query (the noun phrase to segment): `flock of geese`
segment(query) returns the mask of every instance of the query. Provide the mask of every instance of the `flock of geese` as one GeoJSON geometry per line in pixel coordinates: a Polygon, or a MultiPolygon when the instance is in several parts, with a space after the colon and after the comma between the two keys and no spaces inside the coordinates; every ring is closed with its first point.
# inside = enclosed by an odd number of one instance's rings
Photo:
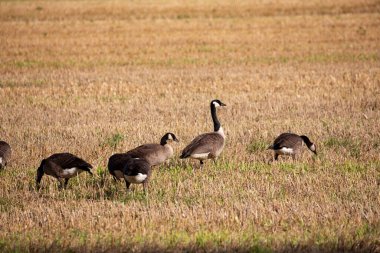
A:
{"type": "MultiPolygon", "coordinates": [[[[108,162],[108,169],[115,181],[124,180],[128,191],[131,184],[143,184],[144,193],[147,189],[152,172],[152,167],[163,163],[174,155],[173,149],[170,143],[179,141],[175,135],[169,132],[162,137],[159,144],[145,144],[137,147],[125,153],[118,153],[111,156],[108,162]]],[[[219,156],[223,150],[225,143],[225,135],[216,113],[217,107],[227,106],[219,100],[216,99],[211,101],[210,105],[212,118],[215,131],[202,134],[196,137],[185,147],[180,156],[181,159],[191,158],[199,160],[201,168],[205,160],[211,159],[215,161],[219,156]]],[[[59,188],[66,188],[69,179],[76,176],[80,173],[85,171],[91,174],[92,165],[80,158],[70,153],[56,153],[47,158],[42,160],[40,165],[37,170],[36,183],[36,188],[40,190],[40,183],[44,174],[50,175],[59,181],[59,188]]],[[[302,136],[292,133],[283,133],[276,138],[273,143],[268,149],[274,150],[274,160],[278,159],[279,155],[290,155],[294,159],[300,152],[304,143],[313,153],[317,154],[315,144],[312,143],[307,136],[302,136]]],[[[4,141],[0,141],[0,169],[4,168],[10,160],[12,151],[10,145],[4,141]]]]}

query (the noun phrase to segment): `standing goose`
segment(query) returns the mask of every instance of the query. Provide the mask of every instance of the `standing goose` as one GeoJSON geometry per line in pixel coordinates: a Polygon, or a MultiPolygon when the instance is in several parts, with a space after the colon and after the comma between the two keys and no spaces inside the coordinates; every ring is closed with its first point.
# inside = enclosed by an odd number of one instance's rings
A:
{"type": "Polygon", "coordinates": [[[0,170],[7,166],[7,164],[11,158],[12,151],[10,145],[4,141],[0,141],[0,170]]]}
{"type": "Polygon", "coordinates": [[[189,157],[200,161],[201,166],[203,165],[203,161],[207,159],[211,159],[215,160],[219,156],[222,151],[224,147],[225,141],[225,135],[217,116],[216,112],[216,108],[222,106],[227,106],[219,100],[212,100],[210,104],[212,118],[214,126],[214,132],[206,133],[200,135],[195,138],[182,152],[180,158],[184,159],[189,157]]]}
{"type": "Polygon", "coordinates": [[[144,159],[148,162],[150,166],[155,166],[161,164],[173,156],[173,149],[170,144],[174,141],[179,142],[179,141],[173,133],[166,133],[161,139],[160,144],[145,144],[137,147],[131,150],[126,153],[120,153],[112,155],[109,159],[108,164],[108,169],[110,173],[115,179],[119,179],[124,178],[123,169],[130,157],[131,158],[140,158],[144,159]]]}
{"type": "Polygon", "coordinates": [[[37,171],[36,184],[37,189],[39,189],[41,180],[44,173],[51,176],[56,178],[60,182],[59,188],[66,188],[69,179],[79,174],[84,171],[86,171],[92,175],[91,168],[93,166],[82,159],[70,153],[56,153],[45,159],[43,159],[37,171]],[[63,184],[63,179],[66,181],[63,184]]]}
{"type": "Polygon", "coordinates": [[[151,167],[149,163],[146,159],[142,158],[134,158],[130,157],[127,161],[123,169],[123,172],[127,190],[128,191],[131,183],[136,184],[143,184],[143,189],[145,193],[147,190],[148,184],[151,174],[151,167]]]}
{"type": "Polygon", "coordinates": [[[310,151],[311,150],[314,154],[317,154],[315,144],[312,143],[308,137],[304,135],[300,136],[296,134],[292,133],[283,133],[277,137],[274,141],[273,145],[267,148],[270,149],[274,150],[274,160],[278,160],[278,156],[281,155],[291,155],[293,159],[293,161],[300,152],[301,152],[301,148],[304,142],[310,151]]]}

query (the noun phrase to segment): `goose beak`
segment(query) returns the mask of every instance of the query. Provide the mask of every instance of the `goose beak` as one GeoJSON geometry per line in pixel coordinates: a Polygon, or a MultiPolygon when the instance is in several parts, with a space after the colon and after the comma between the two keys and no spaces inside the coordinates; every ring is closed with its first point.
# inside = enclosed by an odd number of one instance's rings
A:
{"type": "Polygon", "coordinates": [[[314,154],[317,155],[317,151],[313,151],[314,154]]]}
{"type": "Polygon", "coordinates": [[[179,141],[176,137],[174,140],[175,142],[179,142],[179,141]]]}
{"type": "Polygon", "coordinates": [[[221,106],[227,106],[227,105],[221,102],[221,106]]]}

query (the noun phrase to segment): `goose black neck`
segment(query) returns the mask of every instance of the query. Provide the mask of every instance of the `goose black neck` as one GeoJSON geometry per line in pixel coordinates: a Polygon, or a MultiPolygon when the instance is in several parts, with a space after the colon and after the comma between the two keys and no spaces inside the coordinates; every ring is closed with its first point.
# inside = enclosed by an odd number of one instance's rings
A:
{"type": "Polygon", "coordinates": [[[162,137],[160,141],[160,145],[164,146],[165,145],[167,144],[167,139],[166,135],[162,137]]]}
{"type": "Polygon", "coordinates": [[[310,140],[307,136],[301,135],[303,136],[300,136],[308,147],[312,145],[312,144],[310,140]]]}
{"type": "Polygon", "coordinates": [[[46,163],[46,159],[43,159],[41,162],[40,167],[42,168],[45,164],[46,163]]]}
{"type": "Polygon", "coordinates": [[[216,108],[214,104],[211,104],[211,114],[214,126],[214,131],[217,132],[220,128],[221,125],[217,117],[216,110],[216,108]]]}
{"type": "Polygon", "coordinates": [[[37,181],[39,182],[41,179],[44,172],[43,169],[43,167],[46,162],[46,161],[44,158],[41,162],[41,163],[37,170],[38,174],[37,175],[37,181]]]}

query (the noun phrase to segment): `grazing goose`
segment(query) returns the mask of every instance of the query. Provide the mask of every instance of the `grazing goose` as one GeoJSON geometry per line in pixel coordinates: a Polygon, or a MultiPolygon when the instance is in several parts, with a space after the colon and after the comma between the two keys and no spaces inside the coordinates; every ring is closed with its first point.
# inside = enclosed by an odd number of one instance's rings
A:
{"type": "Polygon", "coordinates": [[[267,148],[270,149],[274,150],[275,155],[274,156],[274,160],[278,160],[278,156],[281,155],[291,155],[293,159],[294,160],[297,154],[299,154],[301,150],[303,143],[305,143],[308,148],[315,154],[317,154],[315,144],[312,143],[308,137],[303,135],[301,136],[298,135],[293,133],[283,133],[277,137],[274,141],[273,145],[267,148]]]}
{"type": "Polygon", "coordinates": [[[7,164],[11,158],[12,151],[10,145],[4,141],[0,141],[0,170],[7,166],[7,164]]]}
{"type": "Polygon", "coordinates": [[[125,153],[119,153],[112,155],[109,159],[108,164],[108,168],[109,172],[113,177],[115,181],[124,178],[124,176],[123,169],[129,159],[131,159],[131,156],[130,156],[125,153]]]}
{"type": "Polygon", "coordinates": [[[189,157],[200,161],[201,166],[203,165],[203,161],[207,159],[211,159],[215,160],[219,156],[222,151],[224,147],[225,139],[225,135],[217,116],[216,112],[216,108],[222,106],[227,106],[219,100],[212,100],[210,104],[212,118],[214,126],[214,132],[206,133],[200,135],[195,138],[182,152],[180,158],[184,159],[189,157]]]}
{"type": "Polygon", "coordinates": [[[173,147],[169,144],[173,141],[179,141],[173,133],[166,133],[161,139],[160,144],[145,144],[137,147],[131,150],[126,153],[120,153],[112,155],[109,159],[108,164],[108,170],[115,180],[118,179],[124,178],[123,169],[127,161],[131,158],[143,158],[148,162],[150,166],[160,165],[168,159],[172,157],[173,153],[173,147]]]}
{"type": "Polygon", "coordinates": [[[137,147],[127,152],[126,154],[130,155],[135,158],[143,158],[152,166],[158,165],[163,163],[164,162],[168,159],[172,157],[173,153],[173,149],[171,145],[170,144],[172,141],[179,142],[179,141],[173,133],[166,133],[161,139],[159,144],[145,144],[137,147]]]}
{"type": "Polygon", "coordinates": [[[140,158],[134,158],[130,157],[127,161],[123,169],[123,172],[127,190],[128,191],[131,183],[136,184],[143,184],[143,188],[144,192],[146,192],[151,174],[151,167],[149,163],[146,159],[140,158]]]}
{"type": "Polygon", "coordinates": [[[36,183],[37,189],[39,189],[41,180],[44,173],[51,176],[56,178],[60,183],[59,188],[66,188],[69,179],[75,176],[84,171],[86,171],[92,175],[91,169],[92,165],[74,155],[70,153],[56,153],[45,159],[43,159],[37,171],[36,183]],[[64,185],[63,183],[63,179],[65,179],[64,185]]]}

